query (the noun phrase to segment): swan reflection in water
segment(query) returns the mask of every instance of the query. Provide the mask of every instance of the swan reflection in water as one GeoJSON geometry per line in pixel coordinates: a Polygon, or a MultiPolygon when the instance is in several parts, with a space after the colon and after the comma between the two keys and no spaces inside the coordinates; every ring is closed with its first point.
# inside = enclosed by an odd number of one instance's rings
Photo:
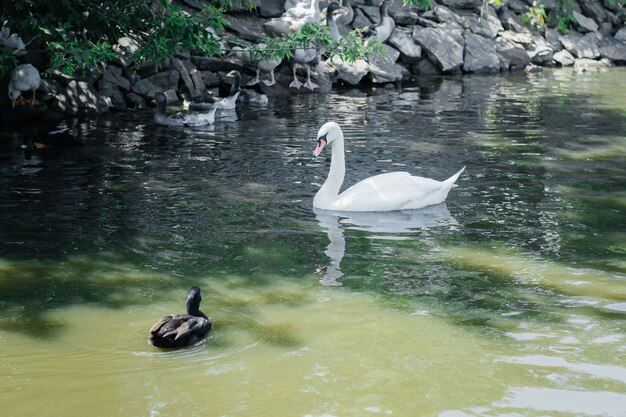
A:
{"type": "Polygon", "coordinates": [[[387,240],[410,239],[410,236],[402,236],[416,230],[457,224],[456,219],[449,212],[445,202],[418,209],[381,212],[354,212],[325,210],[314,208],[315,215],[320,225],[327,230],[327,234],[330,241],[325,252],[330,260],[330,264],[321,269],[323,276],[319,282],[324,286],[340,286],[338,279],[344,275],[339,267],[344,255],[346,243],[343,230],[356,230],[374,233],[385,233],[385,236],[372,235],[372,238],[389,239],[387,240]]]}

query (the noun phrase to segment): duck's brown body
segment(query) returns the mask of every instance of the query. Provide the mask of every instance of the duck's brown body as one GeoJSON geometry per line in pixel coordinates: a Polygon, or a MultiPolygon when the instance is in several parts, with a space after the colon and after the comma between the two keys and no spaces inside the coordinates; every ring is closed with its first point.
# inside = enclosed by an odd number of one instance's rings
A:
{"type": "Polygon", "coordinates": [[[212,329],[212,324],[209,318],[199,310],[199,304],[201,299],[199,287],[192,287],[187,298],[187,314],[168,315],[162,318],[152,326],[148,340],[150,344],[163,348],[175,348],[190,345],[195,343],[205,336],[212,329]]]}

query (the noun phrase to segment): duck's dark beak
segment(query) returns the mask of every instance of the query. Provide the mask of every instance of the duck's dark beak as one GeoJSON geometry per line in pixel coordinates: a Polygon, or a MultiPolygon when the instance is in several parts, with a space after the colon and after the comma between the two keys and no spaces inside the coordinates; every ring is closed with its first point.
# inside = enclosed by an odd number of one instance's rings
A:
{"type": "Polygon", "coordinates": [[[318,143],[317,146],[313,152],[313,157],[318,157],[323,150],[327,143],[325,136],[318,139],[318,143]]]}

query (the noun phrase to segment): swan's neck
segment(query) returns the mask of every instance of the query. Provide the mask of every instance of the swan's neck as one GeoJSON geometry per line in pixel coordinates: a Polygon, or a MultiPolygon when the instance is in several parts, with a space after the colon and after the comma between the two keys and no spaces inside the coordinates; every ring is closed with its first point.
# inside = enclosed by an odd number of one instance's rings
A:
{"type": "Polygon", "coordinates": [[[326,209],[332,208],[332,205],[336,200],[344,180],[345,172],[345,164],[344,143],[343,136],[342,136],[332,142],[332,154],[329,174],[326,180],[314,198],[313,203],[315,207],[326,209]]]}
{"type": "Polygon", "coordinates": [[[316,15],[320,13],[319,4],[319,0],[312,0],[310,6],[310,12],[316,14],[316,15]]]}

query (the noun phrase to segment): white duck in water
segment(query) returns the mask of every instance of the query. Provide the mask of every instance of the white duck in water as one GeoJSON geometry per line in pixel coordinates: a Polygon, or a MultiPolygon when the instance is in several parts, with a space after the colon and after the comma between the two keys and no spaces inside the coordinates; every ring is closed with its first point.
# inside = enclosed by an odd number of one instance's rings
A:
{"type": "Polygon", "coordinates": [[[210,97],[203,101],[194,101],[191,93],[185,85],[180,93],[183,98],[183,110],[196,110],[203,111],[210,110],[214,108],[218,110],[234,110],[241,91],[240,85],[241,77],[240,72],[233,70],[226,75],[227,78],[231,78],[233,81],[230,86],[225,97],[215,98],[217,97],[210,97]]]}
{"type": "Polygon", "coordinates": [[[154,117],[155,123],[166,126],[203,126],[213,124],[215,120],[216,107],[206,112],[183,112],[170,115],[166,114],[167,99],[164,93],[159,92],[155,95],[156,109],[154,117]]]}
{"type": "Polygon", "coordinates": [[[361,181],[339,194],[345,174],[344,135],[337,122],[328,122],[321,127],[317,136],[317,146],[313,153],[314,158],[320,155],[325,146],[330,144],[332,148],[332,156],[329,174],[326,180],[313,199],[313,206],[317,209],[351,211],[390,211],[421,208],[443,202],[465,167],[444,182],[421,177],[413,176],[406,172],[396,172],[377,175],[361,181]]]}
{"type": "Polygon", "coordinates": [[[35,96],[35,92],[39,87],[41,83],[41,79],[39,71],[32,64],[22,64],[15,68],[11,74],[8,89],[8,95],[12,102],[12,107],[15,107],[15,103],[19,97],[20,104],[24,104],[25,100],[21,95],[22,91],[32,91],[32,97],[29,101],[31,105],[34,105],[36,99],[35,96]]]}

